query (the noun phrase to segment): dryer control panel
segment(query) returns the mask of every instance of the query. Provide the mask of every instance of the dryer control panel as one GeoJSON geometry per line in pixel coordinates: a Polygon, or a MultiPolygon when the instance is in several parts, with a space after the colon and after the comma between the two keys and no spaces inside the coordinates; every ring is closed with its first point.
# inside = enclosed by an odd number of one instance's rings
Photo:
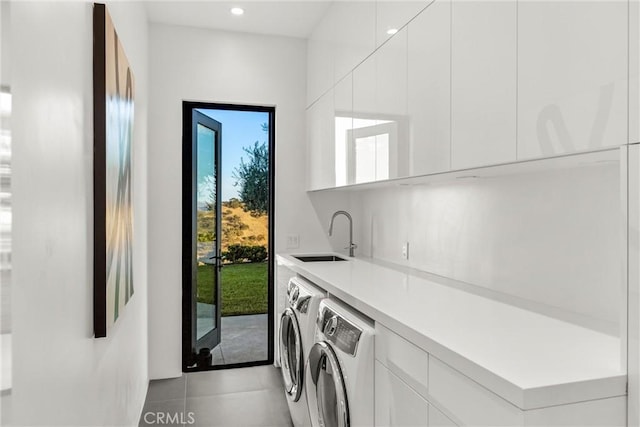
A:
{"type": "Polygon", "coordinates": [[[319,329],[323,334],[326,340],[329,341],[342,351],[352,356],[356,355],[357,348],[360,337],[362,333],[362,330],[338,314],[326,307],[322,307],[321,311],[318,313],[317,324],[319,329]]]}

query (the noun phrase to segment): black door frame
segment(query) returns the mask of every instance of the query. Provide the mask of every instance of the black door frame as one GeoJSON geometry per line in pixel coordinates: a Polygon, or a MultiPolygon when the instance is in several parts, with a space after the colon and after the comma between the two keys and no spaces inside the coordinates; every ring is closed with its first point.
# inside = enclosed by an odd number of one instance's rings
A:
{"type": "Polygon", "coordinates": [[[182,148],[182,296],[182,372],[188,372],[234,368],[273,364],[274,358],[274,285],[275,247],[275,107],[215,103],[196,101],[183,101],[182,106],[183,123],[182,148]],[[196,343],[192,341],[192,257],[191,248],[193,236],[194,218],[195,212],[192,212],[192,196],[195,184],[192,177],[193,169],[194,153],[192,147],[192,112],[196,109],[230,110],[238,111],[265,112],[269,114],[269,132],[268,137],[269,167],[268,185],[269,189],[268,206],[268,312],[267,320],[268,325],[268,356],[266,360],[250,362],[202,367],[194,366],[193,349],[196,343]]]}

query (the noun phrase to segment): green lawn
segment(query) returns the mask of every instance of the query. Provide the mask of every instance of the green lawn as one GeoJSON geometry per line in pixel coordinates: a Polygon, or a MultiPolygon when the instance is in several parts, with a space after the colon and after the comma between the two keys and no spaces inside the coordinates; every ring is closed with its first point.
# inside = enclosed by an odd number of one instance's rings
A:
{"type": "MultiPolygon", "coordinates": [[[[226,265],[221,269],[222,305],[222,316],[249,314],[258,314],[267,313],[268,303],[268,263],[253,263],[226,265]]],[[[198,302],[212,303],[213,295],[213,278],[214,266],[203,265],[198,267],[198,302]]]]}

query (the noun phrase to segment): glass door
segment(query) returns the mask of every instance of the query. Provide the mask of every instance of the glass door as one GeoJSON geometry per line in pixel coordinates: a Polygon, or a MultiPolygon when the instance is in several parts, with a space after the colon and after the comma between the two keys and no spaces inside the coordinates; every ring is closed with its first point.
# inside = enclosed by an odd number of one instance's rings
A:
{"type": "Polygon", "coordinates": [[[275,107],[248,106],[189,101],[183,101],[182,178],[183,187],[182,216],[182,372],[250,366],[273,363],[275,319],[274,312],[274,241],[273,236],[275,107]],[[224,141],[221,132],[224,125],[224,141]]]}
{"type": "Polygon", "coordinates": [[[196,365],[200,368],[211,366],[212,360],[211,352],[221,341],[221,310],[220,271],[222,266],[220,238],[221,234],[220,171],[221,124],[213,119],[194,109],[191,118],[191,153],[184,152],[184,157],[190,156],[191,174],[191,185],[184,184],[184,198],[188,200],[189,206],[182,214],[190,216],[190,230],[189,248],[182,254],[189,257],[190,270],[185,276],[188,301],[190,315],[184,319],[191,324],[184,330],[190,333],[190,344],[184,347],[184,359],[187,367],[196,365]]]}

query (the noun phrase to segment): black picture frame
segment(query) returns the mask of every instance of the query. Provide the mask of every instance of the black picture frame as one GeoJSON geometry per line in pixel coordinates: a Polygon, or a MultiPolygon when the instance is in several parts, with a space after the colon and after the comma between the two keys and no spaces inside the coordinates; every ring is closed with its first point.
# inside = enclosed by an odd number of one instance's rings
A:
{"type": "Polygon", "coordinates": [[[96,3],[93,10],[93,205],[94,232],[93,237],[93,325],[95,338],[106,337],[108,329],[118,318],[121,312],[133,295],[133,207],[132,184],[133,167],[132,160],[133,143],[134,77],[123,47],[105,5],[96,3]]]}

